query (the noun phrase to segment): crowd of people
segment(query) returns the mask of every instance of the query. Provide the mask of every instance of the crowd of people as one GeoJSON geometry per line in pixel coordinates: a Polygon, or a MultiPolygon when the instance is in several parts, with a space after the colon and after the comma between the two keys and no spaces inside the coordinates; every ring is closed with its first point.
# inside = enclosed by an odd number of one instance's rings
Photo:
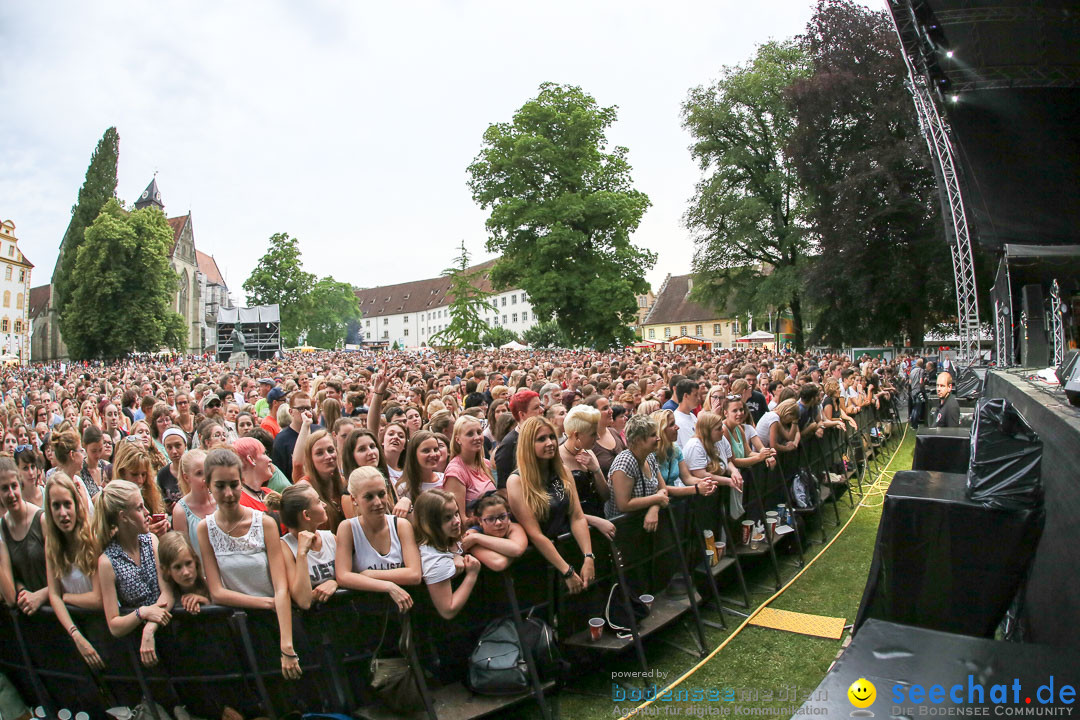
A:
{"type": "Polygon", "coordinates": [[[759,351],[681,353],[511,352],[343,352],[290,355],[236,371],[206,360],[25,367],[3,374],[0,461],[0,590],[6,602],[29,616],[48,604],[87,664],[100,669],[104,661],[67,608],[102,611],[113,636],[140,633],[140,658],[147,666],[157,663],[155,635],[180,607],[192,614],[208,603],[273,612],[277,619],[282,675],[296,679],[302,672],[292,633],[292,606],[308,608],[342,589],[385,594],[404,612],[414,603],[408,588],[424,585],[439,616],[452,619],[467,604],[481,567],[504,570],[532,544],[575,594],[596,578],[590,528],[613,538],[617,514],[640,512],[645,531],[657,528],[661,511],[672,499],[725,493],[732,517],[743,514],[743,472],[759,464],[770,467],[805,438],[854,423],[857,412],[889,400],[915,370],[924,374],[923,360],[905,356],[894,361],[759,351]],[[577,566],[560,554],[555,538],[570,532],[583,559],[577,566]]]}

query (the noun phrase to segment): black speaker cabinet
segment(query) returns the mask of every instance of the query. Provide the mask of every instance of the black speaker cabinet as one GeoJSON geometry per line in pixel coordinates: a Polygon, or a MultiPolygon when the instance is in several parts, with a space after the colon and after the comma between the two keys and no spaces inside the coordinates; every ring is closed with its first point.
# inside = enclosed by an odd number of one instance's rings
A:
{"type": "Polygon", "coordinates": [[[1036,284],[1029,284],[1021,287],[1023,317],[1025,321],[1021,329],[1021,364],[1026,367],[1046,367],[1050,362],[1050,351],[1045,323],[1045,313],[1042,285],[1036,284]]]}
{"type": "Polygon", "coordinates": [[[1080,406],[1080,361],[1080,351],[1074,351],[1069,352],[1066,356],[1063,365],[1056,370],[1056,375],[1065,392],[1068,399],[1071,404],[1080,406]]]}

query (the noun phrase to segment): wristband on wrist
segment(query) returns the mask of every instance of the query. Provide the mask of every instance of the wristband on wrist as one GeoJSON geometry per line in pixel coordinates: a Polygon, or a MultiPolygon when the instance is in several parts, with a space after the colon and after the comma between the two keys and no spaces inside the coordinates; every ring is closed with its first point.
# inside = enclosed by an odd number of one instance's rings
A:
{"type": "Polygon", "coordinates": [[[141,621],[145,622],[144,618],[141,615],[141,609],[140,607],[136,607],[135,612],[136,617],[141,621]]]}
{"type": "Polygon", "coordinates": [[[298,655],[294,653],[290,653],[285,651],[281,651],[281,656],[284,657],[291,659],[298,659],[298,655]]]}
{"type": "Polygon", "coordinates": [[[79,630],[77,626],[76,625],[72,625],[69,629],[69,635],[73,635],[79,630]]]}

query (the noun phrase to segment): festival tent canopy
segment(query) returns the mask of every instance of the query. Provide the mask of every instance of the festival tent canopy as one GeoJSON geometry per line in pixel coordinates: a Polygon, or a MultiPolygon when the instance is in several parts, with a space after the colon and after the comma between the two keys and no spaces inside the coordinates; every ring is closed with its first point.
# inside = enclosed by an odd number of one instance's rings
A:
{"type": "Polygon", "coordinates": [[[521,350],[528,349],[528,346],[521,344],[516,341],[512,341],[500,346],[500,349],[521,350]]]}
{"type": "Polygon", "coordinates": [[[670,342],[674,345],[679,346],[696,346],[711,345],[711,343],[705,340],[691,336],[681,336],[670,342]]]}
{"type": "Polygon", "coordinates": [[[753,343],[760,344],[775,341],[775,336],[771,333],[759,330],[744,336],[737,339],[736,342],[741,343],[753,343]]]}

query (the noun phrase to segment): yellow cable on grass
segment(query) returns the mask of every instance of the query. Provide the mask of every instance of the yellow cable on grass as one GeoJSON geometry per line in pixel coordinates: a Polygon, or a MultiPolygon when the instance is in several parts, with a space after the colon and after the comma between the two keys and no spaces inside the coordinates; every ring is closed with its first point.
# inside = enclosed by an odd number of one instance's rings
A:
{"type": "MultiPolygon", "coordinates": [[[[865,494],[849,518],[836,534],[793,578],[755,609],[716,649],[681,676],[655,695],[659,697],[676,687],[694,674],[728,645],[759,613],[784,592],[826,552],[848,527],[864,504],[865,494]]],[[[867,491],[868,495],[871,492],[884,494],[884,489],[878,487],[903,444],[906,437],[908,427],[905,423],[903,435],[885,468],[867,491]]],[[[643,703],[622,717],[622,720],[636,716],[638,712],[654,703],[655,699],[643,703]]]]}

